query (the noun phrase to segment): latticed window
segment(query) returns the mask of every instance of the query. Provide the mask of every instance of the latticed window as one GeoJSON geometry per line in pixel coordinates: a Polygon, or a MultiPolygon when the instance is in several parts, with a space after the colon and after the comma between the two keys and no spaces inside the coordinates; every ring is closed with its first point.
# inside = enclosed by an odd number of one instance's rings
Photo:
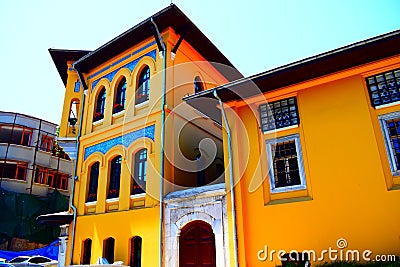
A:
{"type": "Polygon", "coordinates": [[[115,102],[113,108],[113,113],[117,113],[125,109],[126,95],[126,89],[127,85],[125,77],[124,76],[118,84],[115,97],[115,102]]]}
{"type": "Polygon", "coordinates": [[[148,100],[149,99],[150,85],[150,70],[148,66],[145,66],[140,73],[138,81],[138,86],[136,92],[136,99],[135,103],[138,104],[142,103],[148,100]]]}
{"type": "Polygon", "coordinates": [[[83,248],[81,264],[90,264],[91,255],[92,241],[91,239],[86,239],[83,243],[83,248]]]}
{"type": "Polygon", "coordinates": [[[283,142],[272,145],[272,153],[274,156],[273,162],[274,174],[275,186],[276,188],[281,187],[297,185],[301,184],[300,178],[298,162],[295,141],[293,140],[290,140],[283,142]]]}
{"type": "Polygon", "coordinates": [[[196,93],[200,92],[204,90],[202,81],[201,80],[199,76],[196,76],[194,80],[194,85],[195,93],[196,93]]]}
{"type": "Polygon", "coordinates": [[[38,166],[36,167],[35,178],[35,183],[46,185],[47,183],[48,169],[44,167],[38,166]]]}
{"type": "Polygon", "coordinates": [[[299,118],[296,98],[294,97],[289,98],[265,104],[259,106],[261,129],[263,132],[270,131],[276,129],[287,127],[299,124],[299,118]]]}
{"type": "Polygon", "coordinates": [[[94,115],[93,119],[94,123],[96,121],[98,121],[104,118],[104,114],[106,97],[106,92],[105,88],[102,88],[99,93],[96,100],[96,106],[94,115]]]}
{"type": "Polygon", "coordinates": [[[27,163],[25,162],[5,161],[7,162],[0,162],[0,177],[3,178],[13,179],[20,180],[26,180],[27,163]]]}
{"type": "Polygon", "coordinates": [[[42,138],[42,142],[40,148],[41,150],[49,152],[52,150],[53,141],[53,137],[48,135],[43,135],[42,138]]]}
{"type": "Polygon", "coordinates": [[[89,185],[88,191],[87,202],[96,201],[97,199],[97,189],[98,185],[99,169],[99,162],[95,162],[90,168],[89,185]]]}
{"type": "Polygon", "coordinates": [[[112,198],[116,198],[119,197],[120,180],[121,170],[122,157],[120,156],[116,156],[111,162],[110,178],[109,183],[109,188],[107,197],[108,199],[112,198]]]}
{"type": "Polygon", "coordinates": [[[134,179],[132,189],[132,193],[130,194],[138,194],[143,193],[145,192],[147,169],[147,149],[142,149],[135,153],[134,168],[134,179]]]}
{"type": "Polygon", "coordinates": [[[130,252],[131,250],[130,257],[130,267],[141,267],[141,261],[142,243],[142,238],[138,236],[134,236],[136,237],[131,238],[130,243],[130,252]]]}
{"type": "Polygon", "coordinates": [[[400,112],[394,112],[396,113],[391,113],[383,115],[379,117],[381,124],[382,130],[385,137],[385,142],[389,160],[391,167],[392,173],[398,175],[400,172],[400,112]]]}
{"type": "Polygon", "coordinates": [[[372,106],[375,107],[395,102],[400,101],[400,69],[398,69],[371,76],[366,78],[366,82],[367,84],[372,106]]]}
{"type": "Polygon", "coordinates": [[[269,166],[269,172],[271,188],[271,192],[276,192],[292,190],[305,189],[306,187],[305,179],[302,156],[301,152],[300,139],[298,134],[283,137],[276,139],[267,140],[267,151],[269,166]]]}

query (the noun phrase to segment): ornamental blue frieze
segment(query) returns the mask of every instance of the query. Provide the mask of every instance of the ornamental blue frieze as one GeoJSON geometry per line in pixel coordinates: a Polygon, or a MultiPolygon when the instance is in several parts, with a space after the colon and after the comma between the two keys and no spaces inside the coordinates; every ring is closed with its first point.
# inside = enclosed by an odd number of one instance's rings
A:
{"type": "Polygon", "coordinates": [[[84,161],[92,154],[96,152],[101,152],[104,156],[109,150],[117,145],[122,145],[127,148],[135,141],[140,138],[147,137],[154,141],[155,139],[155,125],[151,125],[144,128],[125,134],[94,145],[85,148],[84,153],[84,161]]]}
{"type": "MultiPolygon", "coordinates": [[[[148,56],[156,60],[156,50],[153,50],[136,59],[130,62],[111,72],[95,80],[92,85],[92,91],[96,86],[97,84],[101,79],[106,78],[110,83],[114,77],[119,70],[123,68],[127,68],[132,72],[133,70],[136,66],[139,61],[144,57],[148,56]]],[[[111,66],[112,66],[138,53],[137,51],[136,51],[131,54],[123,58],[117,62],[112,64],[111,66]]],[[[88,77],[91,78],[106,70],[110,68],[110,66],[107,67],[92,75],[88,77]]]]}

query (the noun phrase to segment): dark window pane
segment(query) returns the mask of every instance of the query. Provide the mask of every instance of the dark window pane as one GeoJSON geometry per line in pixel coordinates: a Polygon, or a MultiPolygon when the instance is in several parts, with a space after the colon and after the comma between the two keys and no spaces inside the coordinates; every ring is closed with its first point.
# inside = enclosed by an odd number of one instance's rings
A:
{"type": "Polygon", "coordinates": [[[366,78],[366,81],[370,96],[371,104],[375,107],[381,105],[390,103],[395,102],[400,100],[400,85],[395,79],[395,77],[398,77],[399,69],[390,71],[372,76],[366,78]]]}
{"type": "Polygon", "coordinates": [[[294,140],[282,142],[276,144],[272,146],[272,151],[274,156],[273,161],[274,171],[275,187],[281,187],[297,185],[301,184],[299,168],[296,148],[296,144],[294,140]]]}
{"type": "Polygon", "coordinates": [[[262,131],[267,131],[281,128],[299,124],[299,119],[296,98],[292,96],[292,98],[285,99],[277,101],[262,105],[260,105],[259,109],[260,115],[260,119],[262,131]]]}

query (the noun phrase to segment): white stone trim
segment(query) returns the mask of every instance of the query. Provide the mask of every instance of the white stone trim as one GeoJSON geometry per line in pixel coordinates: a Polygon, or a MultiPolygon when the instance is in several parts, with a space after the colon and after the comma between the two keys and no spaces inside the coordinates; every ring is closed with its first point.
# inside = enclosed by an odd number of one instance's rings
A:
{"type": "Polygon", "coordinates": [[[194,221],[199,220],[206,222],[211,226],[215,237],[216,259],[216,266],[221,267],[226,267],[230,266],[229,248],[229,236],[225,184],[219,184],[190,189],[172,193],[166,196],[165,217],[165,267],[179,267],[179,238],[182,228],[187,224],[194,221]]]}

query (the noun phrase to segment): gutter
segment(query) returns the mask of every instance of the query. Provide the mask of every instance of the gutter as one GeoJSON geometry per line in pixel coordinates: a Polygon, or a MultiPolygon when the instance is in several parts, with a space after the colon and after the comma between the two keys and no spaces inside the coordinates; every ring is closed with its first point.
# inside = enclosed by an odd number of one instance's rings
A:
{"type": "Polygon", "coordinates": [[[162,92],[161,115],[161,134],[160,145],[161,149],[160,154],[160,196],[159,194],[160,202],[160,206],[159,219],[160,223],[159,234],[160,241],[159,256],[159,266],[162,267],[163,259],[163,213],[164,215],[163,207],[163,203],[164,181],[163,183],[164,175],[164,153],[165,131],[165,117],[166,95],[166,48],[157,26],[152,17],[149,19],[153,26],[153,33],[157,42],[160,57],[163,59],[162,78],[162,92]]]}
{"type": "Polygon", "coordinates": [[[81,73],[77,70],[73,64],[73,69],[77,72],[78,76],[83,88],[82,97],[82,103],[79,117],[80,119],[80,123],[76,140],[77,140],[76,145],[76,160],[74,168],[73,178],[72,189],[71,188],[72,193],[70,197],[70,206],[73,211],[73,217],[72,224],[73,222],[71,238],[70,255],[70,261],[69,265],[73,265],[73,253],[75,236],[76,226],[77,213],[77,209],[74,205],[75,187],[75,183],[78,181],[77,170],[79,154],[80,141],[81,131],[83,123],[83,113],[85,105],[85,92],[87,92],[87,86],[85,81],[81,73]]]}
{"type": "Polygon", "coordinates": [[[228,144],[228,152],[229,174],[230,187],[231,197],[231,211],[232,215],[233,235],[234,257],[234,267],[238,267],[238,254],[237,235],[236,216],[235,197],[234,184],[233,169],[232,150],[231,133],[224,107],[221,99],[217,93],[217,89],[214,89],[213,92],[214,97],[218,100],[221,109],[221,113],[223,118],[222,121],[222,125],[224,126],[227,133],[228,144]]]}

